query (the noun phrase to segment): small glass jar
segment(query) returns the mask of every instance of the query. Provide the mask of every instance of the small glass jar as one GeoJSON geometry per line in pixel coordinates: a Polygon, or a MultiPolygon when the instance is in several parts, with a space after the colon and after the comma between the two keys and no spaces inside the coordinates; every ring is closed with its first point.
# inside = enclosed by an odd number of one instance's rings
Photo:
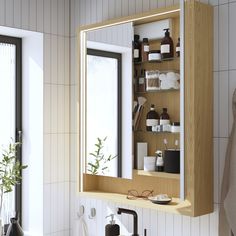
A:
{"type": "Polygon", "coordinates": [[[179,133],[180,131],[180,122],[173,122],[171,128],[171,132],[174,133],[179,133]]]}
{"type": "Polygon", "coordinates": [[[161,61],[161,54],[160,50],[152,50],[150,51],[149,52],[148,57],[148,61],[161,61]]]}

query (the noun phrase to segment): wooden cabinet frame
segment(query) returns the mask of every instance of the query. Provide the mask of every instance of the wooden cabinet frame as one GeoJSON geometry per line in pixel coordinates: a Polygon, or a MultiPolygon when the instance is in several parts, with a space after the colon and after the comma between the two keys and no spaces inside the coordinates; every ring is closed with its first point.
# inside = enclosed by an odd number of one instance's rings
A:
{"type": "MultiPolygon", "coordinates": [[[[195,1],[187,1],[185,4],[185,10],[184,25],[185,29],[184,44],[184,139],[184,181],[185,201],[178,207],[173,208],[173,212],[193,216],[197,216],[209,213],[213,211],[213,10],[211,6],[195,1]]],[[[167,193],[173,196],[179,195],[179,179],[175,178],[156,177],[144,176],[139,175],[134,171],[132,180],[82,174],[82,168],[83,162],[81,158],[83,147],[83,133],[79,133],[81,125],[78,125],[79,140],[78,144],[79,154],[78,160],[80,172],[78,176],[79,180],[79,189],[83,191],[102,192],[126,194],[129,189],[136,189],[140,191],[147,189],[158,189],[158,193],[167,193]]],[[[167,18],[178,17],[180,11],[179,6],[172,7],[160,8],[149,12],[108,21],[107,22],[81,27],[79,30],[78,45],[84,46],[85,33],[90,30],[93,30],[108,26],[135,21],[135,25],[167,18]]],[[[79,63],[79,69],[80,75],[85,76],[85,72],[82,58],[85,56],[85,50],[79,46],[78,56],[80,54],[79,63]]],[[[78,104],[78,110],[83,104],[83,95],[79,88],[78,104]]],[[[77,124],[81,124],[83,114],[78,113],[79,120],[77,124]]],[[[81,80],[79,80],[79,87],[81,86],[81,80]]]]}

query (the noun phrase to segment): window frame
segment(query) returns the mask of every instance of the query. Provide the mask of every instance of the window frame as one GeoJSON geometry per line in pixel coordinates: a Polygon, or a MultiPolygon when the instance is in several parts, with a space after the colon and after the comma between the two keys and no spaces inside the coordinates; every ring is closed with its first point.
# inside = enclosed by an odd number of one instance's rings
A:
{"type": "MultiPolygon", "coordinates": [[[[15,96],[15,137],[14,137],[17,142],[22,142],[22,39],[20,38],[2,35],[0,35],[0,43],[12,44],[16,46],[16,65],[15,69],[16,73],[15,96]]],[[[19,218],[19,222],[21,223],[22,217],[22,182],[21,180],[21,184],[16,185],[15,190],[15,210],[17,213],[19,218]]],[[[17,154],[17,158],[20,162],[22,165],[22,149],[21,144],[19,148],[18,146],[17,154]]]]}

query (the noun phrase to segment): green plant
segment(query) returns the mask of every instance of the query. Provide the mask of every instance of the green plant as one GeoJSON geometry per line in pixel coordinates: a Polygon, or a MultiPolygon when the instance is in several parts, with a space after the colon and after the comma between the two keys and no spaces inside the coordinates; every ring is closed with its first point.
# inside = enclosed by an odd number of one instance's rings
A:
{"type": "Polygon", "coordinates": [[[105,139],[97,138],[97,142],[95,144],[95,150],[93,153],[89,153],[90,157],[92,157],[92,161],[90,162],[88,162],[88,172],[94,175],[101,174],[105,174],[106,171],[109,171],[108,167],[108,163],[112,160],[118,156],[116,155],[114,156],[110,155],[106,157],[104,153],[103,152],[104,144],[107,138],[108,137],[103,138],[105,139]]]}
{"type": "Polygon", "coordinates": [[[17,150],[18,148],[21,144],[18,142],[12,142],[8,145],[8,149],[3,149],[2,153],[2,157],[0,161],[0,215],[1,217],[2,210],[4,193],[12,192],[15,185],[20,183],[21,179],[22,179],[21,174],[21,170],[27,168],[27,166],[25,165],[21,165],[19,161],[18,159],[17,161],[17,150]]]}

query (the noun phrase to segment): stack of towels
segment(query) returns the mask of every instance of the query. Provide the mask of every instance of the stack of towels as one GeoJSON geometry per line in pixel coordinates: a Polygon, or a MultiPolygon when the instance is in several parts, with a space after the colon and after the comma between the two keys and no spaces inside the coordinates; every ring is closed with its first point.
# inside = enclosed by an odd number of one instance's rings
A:
{"type": "Polygon", "coordinates": [[[166,73],[161,73],[159,77],[160,82],[161,80],[161,84],[160,88],[164,90],[167,89],[179,89],[180,87],[180,82],[179,84],[180,76],[178,73],[172,72],[168,72],[166,73]]]}

